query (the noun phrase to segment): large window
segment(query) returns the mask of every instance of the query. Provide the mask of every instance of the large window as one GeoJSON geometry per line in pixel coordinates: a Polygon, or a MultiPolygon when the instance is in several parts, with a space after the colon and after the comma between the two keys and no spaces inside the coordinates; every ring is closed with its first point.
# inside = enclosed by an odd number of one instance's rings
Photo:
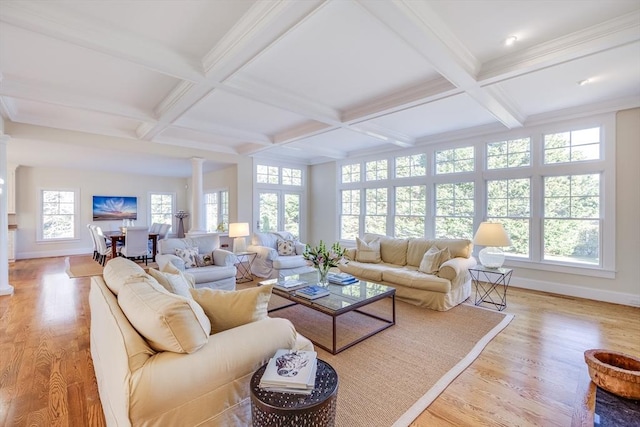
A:
{"type": "Polygon", "coordinates": [[[599,265],[600,227],[600,174],[589,174],[587,175],[578,175],[546,177],[544,181],[544,260],[567,261],[599,265]]]}
{"type": "Polygon", "coordinates": [[[503,248],[507,254],[529,256],[530,228],[530,178],[517,179],[491,180],[487,182],[487,220],[494,222],[499,222],[503,224],[512,241],[512,248],[503,248]]]}
{"type": "Polygon", "coordinates": [[[149,195],[150,205],[150,224],[156,223],[163,224],[172,224],[173,218],[175,197],[173,193],[153,193],[149,195]]]}
{"type": "Polygon", "coordinates": [[[40,240],[49,241],[73,239],[77,237],[78,224],[77,223],[77,190],[43,190],[40,191],[40,240]]]}
{"type": "Polygon", "coordinates": [[[204,195],[205,211],[205,224],[207,232],[225,231],[228,230],[229,222],[229,211],[228,190],[216,190],[207,192],[204,195]]]}
{"type": "Polygon", "coordinates": [[[507,265],[575,274],[586,274],[610,278],[615,274],[615,114],[602,115],[517,129],[494,135],[410,148],[359,160],[350,159],[338,164],[337,172],[340,216],[340,239],[349,241],[367,232],[399,237],[456,238],[472,239],[480,223],[486,221],[502,223],[511,238],[512,246],[504,249],[507,256],[507,265]]]}
{"type": "Polygon", "coordinates": [[[410,186],[396,187],[395,192],[394,236],[402,238],[407,237],[424,237],[425,233],[426,209],[426,185],[410,186]]]}
{"type": "Polygon", "coordinates": [[[435,202],[436,209],[435,228],[435,238],[464,238],[471,239],[473,236],[473,228],[475,208],[474,199],[474,182],[459,182],[455,183],[437,184],[435,190],[436,197],[435,202]]]}
{"type": "Polygon", "coordinates": [[[257,218],[256,225],[258,230],[263,232],[270,231],[288,231],[297,238],[301,238],[303,210],[305,195],[303,191],[304,181],[304,172],[302,168],[288,166],[256,164],[256,210],[254,214],[257,218]]]}

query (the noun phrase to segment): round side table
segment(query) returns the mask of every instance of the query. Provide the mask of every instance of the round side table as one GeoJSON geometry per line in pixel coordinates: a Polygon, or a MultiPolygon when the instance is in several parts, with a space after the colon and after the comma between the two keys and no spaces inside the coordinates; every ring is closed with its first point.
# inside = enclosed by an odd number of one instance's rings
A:
{"type": "Polygon", "coordinates": [[[289,427],[334,426],[337,401],[338,377],[336,371],[327,363],[317,358],[318,364],[314,389],[310,395],[274,392],[263,390],[258,386],[267,364],[258,369],[253,375],[250,382],[251,392],[251,401],[252,421],[254,427],[289,427]]]}

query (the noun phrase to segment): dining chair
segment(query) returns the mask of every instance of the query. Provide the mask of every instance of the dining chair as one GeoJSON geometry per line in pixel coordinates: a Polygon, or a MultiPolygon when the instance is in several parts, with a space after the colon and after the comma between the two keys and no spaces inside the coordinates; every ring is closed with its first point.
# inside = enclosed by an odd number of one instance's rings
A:
{"type": "Polygon", "coordinates": [[[148,247],[149,235],[149,231],[147,227],[127,227],[124,244],[120,251],[121,255],[133,260],[144,259],[146,265],[148,265],[148,260],[150,253],[148,247]]]}
{"type": "Polygon", "coordinates": [[[93,226],[92,224],[87,224],[87,228],[93,245],[93,259],[97,261],[98,257],[98,254],[96,240],[94,235],[93,226]]]}
{"type": "Polygon", "coordinates": [[[171,228],[171,224],[161,224],[160,231],[159,229],[158,236],[158,240],[165,239],[167,236],[171,228]]]}
{"type": "Polygon", "coordinates": [[[111,256],[112,253],[111,248],[107,245],[107,241],[101,231],[97,230],[101,227],[94,227],[91,228],[91,230],[94,234],[94,240],[96,244],[96,248],[97,254],[96,261],[100,263],[104,267],[107,258],[111,256]]]}
{"type": "Polygon", "coordinates": [[[161,226],[161,224],[159,223],[152,223],[152,224],[149,230],[149,233],[159,233],[161,226]]]}

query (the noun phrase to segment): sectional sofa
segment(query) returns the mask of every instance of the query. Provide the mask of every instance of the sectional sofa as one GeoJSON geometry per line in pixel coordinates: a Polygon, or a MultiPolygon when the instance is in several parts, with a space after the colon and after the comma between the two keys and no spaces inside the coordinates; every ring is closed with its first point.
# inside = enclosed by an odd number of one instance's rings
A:
{"type": "Polygon", "coordinates": [[[344,262],[339,265],[340,270],[360,278],[392,286],[396,289],[397,298],[416,305],[440,311],[446,311],[466,300],[471,295],[471,279],[468,269],[476,265],[476,260],[472,255],[473,245],[470,240],[459,239],[396,238],[375,234],[365,234],[362,239],[358,239],[358,247],[347,249],[344,262]],[[448,254],[442,261],[425,269],[425,255],[432,248],[448,254]]]}

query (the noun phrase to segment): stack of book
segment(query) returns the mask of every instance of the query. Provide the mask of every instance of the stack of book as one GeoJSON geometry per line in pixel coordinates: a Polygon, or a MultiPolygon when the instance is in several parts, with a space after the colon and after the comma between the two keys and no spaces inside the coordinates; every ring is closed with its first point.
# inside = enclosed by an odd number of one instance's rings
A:
{"type": "Polygon", "coordinates": [[[287,277],[287,280],[279,280],[274,284],[274,288],[276,288],[285,291],[290,291],[295,290],[307,286],[308,282],[300,279],[298,275],[287,277]]]}
{"type": "Polygon", "coordinates": [[[278,349],[275,354],[274,357],[270,359],[258,386],[268,391],[302,394],[311,394],[315,386],[315,380],[317,368],[317,353],[314,351],[299,351],[284,349],[278,349]]]}
{"type": "Polygon", "coordinates": [[[359,281],[354,276],[347,273],[334,273],[330,272],[327,277],[329,282],[335,284],[341,285],[345,285],[352,284],[359,281]]]}
{"type": "Polygon", "coordinates": [[[312,286],[307,286],[296,290],[296,295],[304,298],[311,299],[311,300],[330,295],[329,290],[323,287],[316,285],[310,285],[312,286]]]}

